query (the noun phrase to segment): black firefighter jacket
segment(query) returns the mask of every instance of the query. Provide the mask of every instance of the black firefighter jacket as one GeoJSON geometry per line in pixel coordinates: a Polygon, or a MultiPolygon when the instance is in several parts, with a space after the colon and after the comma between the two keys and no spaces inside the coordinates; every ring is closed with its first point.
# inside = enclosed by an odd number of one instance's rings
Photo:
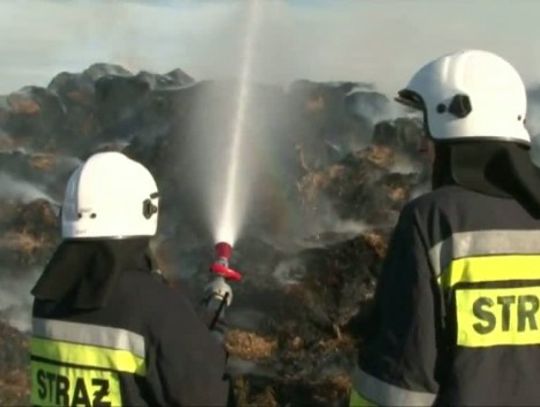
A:
{"type": "Polygon", "coordinates": [[[33,310],[33,334],[31,342],[32,404],[51,406],[121,406],[157,405],[202,406],[225,405],[227,401],[228,385],[224,379],[225,351],[197,316],[187,298],[152,275],[143,254],[147,242],[137,243],[126,251],[121,242],[88,243],[68,242],[60,247],[34,291],[36,298],[33,310]],[[76,266],[89,268],[86,272],[79,272],[76,266]],[[68,284],[62,283],[76,275],[68,284]],[[89,301],[98,298],[97,304],[89,301]]]}
{"type": "Polygon", "coordinates": [[[485,195],[454,184],[440,188],[409,203],[401,213],[377,287],[374,317],[375,330],[361,351],[358,366],[353,376],[353,390],[351,405],[375,404],[380,405],[540,405],[540,221],[534,218],[514,199],[485,195]]]}

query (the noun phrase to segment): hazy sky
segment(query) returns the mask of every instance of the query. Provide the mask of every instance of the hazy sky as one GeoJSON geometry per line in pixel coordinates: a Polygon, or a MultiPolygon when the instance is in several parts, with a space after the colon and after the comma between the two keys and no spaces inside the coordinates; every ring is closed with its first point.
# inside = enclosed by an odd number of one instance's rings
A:
{"type": "MultiPolygon", "coordinates": [[[[380,89],[390,93],[405,84],[413,72],[425,62],[444,53],[463,48],[481,48],[493,51],[510,60],[528,83],[540,83],[540,0],[465,0],[392,0],[352,1],[292,0],[286,1],[260,0],[260,30],[255,38],[254,76],[262,81],[286,83],[298,78],[318,80],[346,80],[375,82],[380,89]]],[[[79,72],[95,62],[117,63],[135,72],[141,69],[162,73],[179,67],[197,79],[235,76],[240,69],[242,40],[248,0],[238,1],[225,0],[221,1],[74,1],[0,0],[0,93],[7,93],[28,84],[46,85],[54,75],[61,71],[79,72]]]]}

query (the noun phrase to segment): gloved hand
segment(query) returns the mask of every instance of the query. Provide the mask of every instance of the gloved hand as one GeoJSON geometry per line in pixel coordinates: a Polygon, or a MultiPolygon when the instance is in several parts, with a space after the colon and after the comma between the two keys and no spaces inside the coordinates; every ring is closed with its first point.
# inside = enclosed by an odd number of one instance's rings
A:
{"type": "Polygon", "coordinates": [[[205,297],[204,301],[209,319],[208,318],[209,329],[217,336],[220,341],[223,341],[224,333],[226,331],[225,314],[225,310],[232,302],[232,290],[223,277],[219,276],[211,281],[205,288],[205,297]]]}
{"type": "Polygon", "coordinates": [[[223,277],[216,277],[206,286],[204,291],[205,295],[204,296],[210,306],[211,301],[216,303],[219,305],[226,297],[226,305],[229,306],[231,305],[233,296],[232,289],[223,277]]]}

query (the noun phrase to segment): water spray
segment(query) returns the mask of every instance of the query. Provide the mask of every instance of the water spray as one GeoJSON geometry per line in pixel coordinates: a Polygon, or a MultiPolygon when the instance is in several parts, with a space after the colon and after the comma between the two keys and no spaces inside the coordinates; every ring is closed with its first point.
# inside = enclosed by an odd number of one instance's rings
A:
{"type": "Polygon", "coordinates": [[[232,300],[232,290],[227,281],[241,281],[241,274],[229,267],[229,263],[232,253],[232,246],[236,240],[242,222],[243,198],[240,192],[241,183],[239,182],[242,159],[242,147],[245,142],[247,108],[250,96],[249,91],[249,84],[252,78],[254,47],[258,31],[259,9],[259,0],[249,0],[248,5],[248,11],[245,33],[243,37],[239,85],[230,146],[231,148],[225,182],[225,194],[220,211],[219,217],[215,223],[214,237],[218,243],[215,246],[215,261],[210,265],[210,270],[214,277],[206,289],[206,299],[207,309],[214,314],[209,328],[220,334],[219,323],[223,318],[225,307],[230,305],[232,300]]]}
{"type": "Polygon", "coordinates": [[[232,131],[231,149],[228,168],[226,174],[225,197],[215,236],[217,241],[221,241],[235,243],[242,219],[240,213],[242,206],[238,206],[240,166],[242,154],[242,147],[246,130],[246,116],[249,99],[249,84],[252,78],[254,46],[257,38],[259,18],[259,0],[249,0],[248,5],[248,13],[241,59],[242,64],[240,73],[236,107],[232,131]]]}

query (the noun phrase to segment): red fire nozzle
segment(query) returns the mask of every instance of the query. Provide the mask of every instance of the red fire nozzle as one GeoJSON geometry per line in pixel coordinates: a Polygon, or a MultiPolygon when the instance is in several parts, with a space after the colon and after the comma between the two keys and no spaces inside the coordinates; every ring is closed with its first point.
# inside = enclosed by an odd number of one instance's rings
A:
{"type": "Polygon", "coordinates": [[[225,242],[220,242],[215,245],[215,251],[217,259],[210,267],[210,271],[228,280],[235,281],[240,281],[242,277],[240,273],[234,270],[229,267],[229,261],[232,255],[232,246],[225,242]]]}

